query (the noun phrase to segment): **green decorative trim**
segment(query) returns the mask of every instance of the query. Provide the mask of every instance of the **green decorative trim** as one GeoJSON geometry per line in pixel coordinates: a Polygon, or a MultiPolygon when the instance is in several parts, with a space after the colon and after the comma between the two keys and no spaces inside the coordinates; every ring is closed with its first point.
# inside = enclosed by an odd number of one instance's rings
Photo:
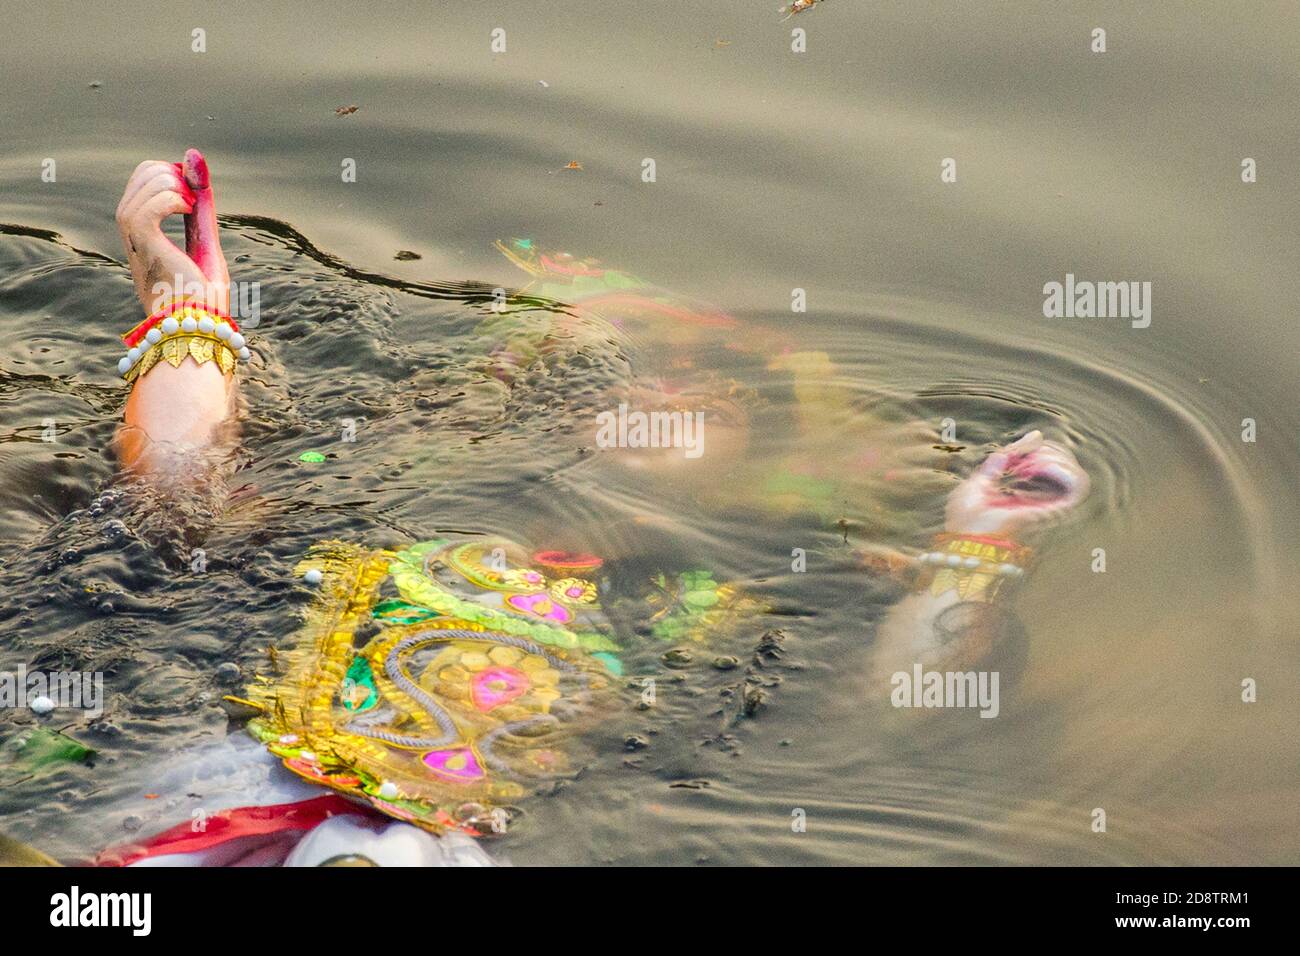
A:
{"type": "Polygon", "coordinates": [[[442,615],[481,624],[485,627],[516,636],[524,636],[544,645],[592,650],[619,650],[618,645],[604,636],[594,633],[579,634],[559,626],[525,620],[508,613],[457,597],[431,581],[423,571],[424,557],[437,546],[433,543],[424,543],[398,553],[388,568],[398,590],[406,600],[433,610],[442,615]]]}
{"type": "Polygon", "coordinates": [[[358,655],[353,660],[346,674],[344,684],[345,689],[355,686],[365,688],[367,692],[366,698],[360,705],[356,705],[350,700],[344,700],[343,705],[346,709],[360,713],[374,708],[378,702],[378,693],[369,662],[364,656],[358,655]]]}
{"type": "Polygon", "coordinates": [[[403,625],[417,623],[439,616],[436,613],[424,607],[400,600],[391,599],[379,603],[372,609],[371,616],[387,623],[403,625]]]}

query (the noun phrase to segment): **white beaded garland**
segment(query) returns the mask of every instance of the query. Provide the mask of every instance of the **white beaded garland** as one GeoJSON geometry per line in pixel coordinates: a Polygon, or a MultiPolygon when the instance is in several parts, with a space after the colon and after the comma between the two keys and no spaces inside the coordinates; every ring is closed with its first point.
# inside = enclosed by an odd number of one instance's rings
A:
{"type": "Polygon", "coordinates": [[[156,344],[162,339],[162,332],[156,327],[149,330],[146,334],[145,339],[151,345],[156,344]]]}
{"type": "Polygon", "coordinates": [[[233,331],[229,324],[223,322],[216,326],[215,333],[218,338],[224,341],[230,338],[233,332],[233,331]]]}
{"type": "Polygon", "coordinates": [[[244,361],[248,361],[251,357],[251,351],[246,347],[241,347],[238,352],[238,357],[244,361]]]}
{"type": "Polygon", "coordinates": [[[996,565],[986,564],[974,556],[964,556],[939,552],[927,552],[919,555],[917,559],[918,563],[925,565],[947,566],[953,568],[962,568],[973,571],[983,568],[985,573],[995,574],[1006,577],[1017,577],[1024,574],[1024,568],[1010,563],[1004,563],[996,565]]]}
{"type": "Polygon", "coordinates": [[[192,333],[197,330],[198,325],[197,321],[191,316],[186,316],[181,323],[181,328],[184,332],[192,333]]]}
{"type": "Polygon", "coordinates": [[[244,347],[246,341],[242,334],[234,331],[229,337],[229,344],[231,348],[238,350],[244,347]]]}
{"type": "Polygon", "coordinates": [[[211,334],[214,330],[215,324],[212,318],[208,316],[204,316],[198,320],[198,330],[206,334],[211,334]]]}
{"type": "Polygon", "coordinates": [[[175,317],[169,316],[162,321],[161,326],[163,334],[172,335],[176,333],[179,328],[179,324],[175,317]]]}
{"type": "Polygon", "coordinates": [[[127,357],[131,362],[133,364],[140,359],[141,351],[138,346],[132,346],[127,353],[127,357]]]}
{"type": "Polygon", "coordinates": [[[124,375],[129,370],[133,363],[131,361],[129,357],[123,356],[119,361],[117,367],[119,375],[124,375]]]}
{"type": "Polygon", "coordinates": [[[323,581],[323,573],[318,569],[313,568],[305,572],[303,578],[306,583],[313,586],[318,585],[323,581]]]}

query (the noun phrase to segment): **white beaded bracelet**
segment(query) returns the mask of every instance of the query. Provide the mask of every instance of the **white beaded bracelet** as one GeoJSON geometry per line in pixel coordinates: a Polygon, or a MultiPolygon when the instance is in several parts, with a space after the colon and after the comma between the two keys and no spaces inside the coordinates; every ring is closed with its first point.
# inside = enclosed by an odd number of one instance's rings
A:
{"type": "Polygon", "coordinates": [[[974,556],[968,556],[964,557],[958,554],[938,552],[927,552],[920,555],[917,559],[919,563],[974,571],[983,568],[985,572],[1006,577],[1017,577],[1024,574],[1024,569],[1020,566],[1008,563],[997,564],[987,563],[974,556]]]}

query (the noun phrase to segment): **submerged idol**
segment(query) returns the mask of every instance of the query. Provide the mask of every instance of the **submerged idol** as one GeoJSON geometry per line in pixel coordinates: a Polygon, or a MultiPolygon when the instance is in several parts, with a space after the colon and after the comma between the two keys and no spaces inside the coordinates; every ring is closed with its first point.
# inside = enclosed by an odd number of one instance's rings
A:
{"type": "MultiPolygon", "coordinates": [[[[507,826],[514,808],[540,783],[577,774],[591,729],[618,710],[627,654],[641,642],[718,644],[737,632],[762,630],[767,609],[762,593],[720,581],[704,566],[668,568],[632,585],[619,579],[621,563],[566,541],[517,542],[486,535],[459,534],[377,547],[341,540],[322,541],[304,555],[296,573],[317,594],[298,634],[284,636],[264,678],[228,698],[252,733],[166,763],[161,784],[184,788],[197,773],[227,781],[223,797],[210,796],[203,828],[186,821],[135,843],[105,849],[98,862],[108,865],[478,865],[491,863],[480,839],[507,826]]],[[[144,162],[132,174],[116,216],[145,318],[126,333],[116,369],[130,388],[117,447],[123,469],[158,490],[191,482],[237,442],[240,366],[259,365],[260,344],[229,312],[230,277],[220,243],[211,177],[203,156],[191,149],[182,163],[144,162]],[[171,215],[185,216],[185,251],[164,236],[162,224],[171,215]]],[[[878,670],[971,670],[997,657],[1006,631],[994,609],[1024,575],[1031,554],[1022,534],[1075,507],[1087,494],[1088,478],[1069,450],[1033,432],[990,454],[948,497],[944,532],[892,570],[909,575],[914,586],[881,623],[874,651],[878,670]]],[[[744,446],[746,389],[696,373],[688,353],[696,334],[744,338],[734,320],[679,303],[592,263],[544,255],[523,239],[502,249],[544,284],[547,296],[569,298],[584,327],[610,322],[652,337],[663,322],[693,333],[673,336],[663,364],[603,407],[616,408],[631,395],[639,407],[671,412],[686,396],[710,391],[707,407],[730,408],[716,453],[744,446]]],[[[470,360],[515,388],[532,358],[572,338],[568,332],[519,334],[500,316],[489,320],[502,330],[498,347],[470,360]]],[[[819,357],[789,350],[763,359],[810,371],[801,379],[808,405],[818,404],[819,357]]],[[[689,450],[643,444],[630,460],[690,459],[689,450]]],[[[768,346],[752,337],[744,345],[751,352],[768,346]]]]}

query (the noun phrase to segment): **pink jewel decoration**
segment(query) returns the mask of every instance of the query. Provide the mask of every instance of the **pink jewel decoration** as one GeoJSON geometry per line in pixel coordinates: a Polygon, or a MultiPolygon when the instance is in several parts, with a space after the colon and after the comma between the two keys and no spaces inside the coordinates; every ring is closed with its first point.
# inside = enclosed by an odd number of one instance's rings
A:
{"type": "Polygon", "coordinates": [[[531,683],[524,672],[510,667],[492,667],[474,674],[471,686],[471,697],[476,708],[485,713],[526,693],[531,683]]]}
{"type": "Polygon", "coordinates": [[[515,610],[561,624],[568,623],[572,618],[570,612],[562,606],[554,603],[545,593],[525,595],[512,595],[506,600],[507,605],[515,610]]]}
{"type": "Polygon", "coordinates": [[[469,782],[483,778],[485,774],[476,754],[467,747],[430,751],[422,757],[424,764],[436,775],[457,782],[469,782]]]}

